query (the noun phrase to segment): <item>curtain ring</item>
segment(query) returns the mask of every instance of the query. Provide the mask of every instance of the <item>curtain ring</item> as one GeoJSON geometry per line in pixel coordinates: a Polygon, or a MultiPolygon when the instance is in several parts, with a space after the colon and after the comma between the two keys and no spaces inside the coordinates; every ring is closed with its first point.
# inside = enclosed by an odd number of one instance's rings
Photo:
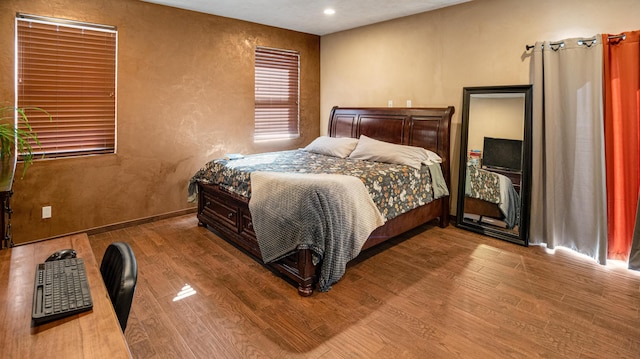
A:
{"type": "Polygon", "coordinates": [[[597,38],[593,38],[593,39],[582,40],[578,40],[578,45],[584,45],[589,48],[595,44],[597,43],[597,38]]]}
{"type": "Polygon", "coordinates": [[[564,47],[564,42],[560,42],[556,43],[549,43],[550,47],[553,51],[558,51],[559,49],[564,47]]]}

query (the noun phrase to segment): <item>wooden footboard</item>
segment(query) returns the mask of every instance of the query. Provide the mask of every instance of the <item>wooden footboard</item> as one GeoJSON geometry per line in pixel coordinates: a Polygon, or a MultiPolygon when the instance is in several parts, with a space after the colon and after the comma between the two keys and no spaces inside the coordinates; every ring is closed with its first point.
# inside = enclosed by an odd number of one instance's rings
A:
{"type": "MultiPolygon", "coordinates": [[[[344,108],[334,107],[331,112],[328,134],[333,137],[351,137],[358,138],[362,135],[392,143],[423,147],[439,154],[443,158],[442,169],[447,186],[450,186],[449,152],[450,144],[450,121],[454,111],[454,107],[440,108],[344,108]]],[[[207,185],[198,183],[198,218],[201,225],[205,225],[218,232],[228,241],[240,247],[261,263],[263,262],[253,227],[247,199],[233,194],[217,185],[207,185]]],[[[439,217],[439,226],[446,227],[449,223],[449,196],[445,196],[394,218],[372,232],[362,249],[367,249],[439,217]]],[[[284,275],[298,284],[298,293],[302,296],[312,295],[318,276],[319,266],[313,265],[311,250],[297,250],[281,260],[266,265],[284,275]]]]}
{"type": "Polygon", "coordinates": [[[474,215],[493,217],[491,218],[503,219],[504,217],[500,208],[498,204],[493,203],[479,199],[470,197],[465,197],[464,202],[464,206],[465,213],[476,214],[474,215]]]}
{"type": "MultiPolygon", "coordinates": [[[[314,287],[317,282],[317,272],[320,267],[313,264],[311,251],[307,249],[295,251],[283,259],[270,263],[264,263],[253,229],[251,216],[246,199],[235,195],[216,185],[205,185],[198,183],[199,196],[197,217],[201,226],[208,226],[221,234],[226,240],[239,247],[250,254],[254,259],[284,275],[298,284],[298,293],[302,296],[312,295],[314,287]]],[[[370,248],[389,239],[437,218],[441,227],[447,227],[449,222],[448,206],[449,196],[434,201],[426,205],[414,209],[390,220],[382,226],[374,230],[363,246],[362,250],[370,248]]]]}
{"type": "Polygon", "coordinates": [[[297,251],[286,257],[276,262],[265,264],[262,258],[253,227],[251,217],[246,199],[235,195],[216,185],[204,185],[198,182],[198,216],[200,226],[208,226],[218,232],[228,241],[236,245],[251,255],[254,259],[284,275],[298,284],[298,293],[302,296],[308,296],[312,294],[314,285],[317,281],[317,269],[312,260],[311,251],[307,249],[297,251]]]}

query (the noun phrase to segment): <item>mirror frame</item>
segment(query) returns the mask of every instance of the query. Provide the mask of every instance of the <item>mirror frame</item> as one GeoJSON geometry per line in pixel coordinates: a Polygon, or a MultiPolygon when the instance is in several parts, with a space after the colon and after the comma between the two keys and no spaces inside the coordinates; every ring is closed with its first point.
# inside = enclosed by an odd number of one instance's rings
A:
{"type": "Polygon", "coordinates": [[[531,182],[532,155],[532,85],[493,86],[481,87],[463,87],[463,104],[460,151],[459,174],[456,223],[458,227],[489,236],[522,245],[528,247],[529,239],[531,182]],[[521,202],[519,230],[518,234],[473,222],[464,221],[464,206],[468,145],[469,118],[470,102],[472,95],[487,94],[523,94],[525,102],[524,107],[524,127],[522,157],[522,167],[520,197],[521,202]]]}

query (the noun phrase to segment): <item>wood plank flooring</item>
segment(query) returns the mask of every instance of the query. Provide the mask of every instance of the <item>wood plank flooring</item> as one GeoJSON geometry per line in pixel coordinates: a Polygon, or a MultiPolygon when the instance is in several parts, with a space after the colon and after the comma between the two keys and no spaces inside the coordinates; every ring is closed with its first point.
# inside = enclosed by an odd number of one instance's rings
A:
{"type": "Polygon", "coordinates": [[[138,283],[125,335],[134,358],[537,358],[640,358],[640,273],[610,266],[602,266],[564,250],[548,253],[542,246],[523,247],[464,231],[452,226],[442,229],[434,225],[427,225],[364,253],[349,265],[345,276],[327,293],[314,293],[312,297],[300,298],[295,288],[207,229],[197,226],[195,215],[191,214],[90,236],[96,258],[100,261],[107,245],[113,241],[125,241],[131,244],[138,261],[138,283]],[[190,289],[196,293],[181,299],[176,298],[181,291],[190,289]]]}

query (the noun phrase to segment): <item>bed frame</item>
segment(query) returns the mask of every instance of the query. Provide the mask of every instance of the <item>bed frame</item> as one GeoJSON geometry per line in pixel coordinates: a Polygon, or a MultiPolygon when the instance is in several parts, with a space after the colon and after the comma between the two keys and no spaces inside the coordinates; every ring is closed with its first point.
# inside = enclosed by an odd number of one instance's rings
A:
{"type": "MultiPolygon", "coordinates": [[[[442,168],[445,181],[450,189],[450,122],[454,111],[454,107],[438,108],[348,108],[334,107],[330,112],[328,135],[332,137],[350,137],[357,138],[361,135],[392,143],[423,147],[439,154],[443,158],[442,168]]],[[[263,263],[253,227],[247,199],[234,194],[215,184],[209,185],[198,183],[198,213],[199,225],[211,228],[221,234],[223,238],[247,252],[259,262],[263,263]]],[[[437,218],[441,228],[449,225],[449,197],[446,196],[414,209],[388,221],[382,226],[373,231],[363,247],[364,250],[437,218]]],[[[265,265],[286,276],[298,284],[298,292],[302,297],[311,295],[317,280],[317,273],[321,264],[313,265],[311,250],[303,249],[294,252],[282,259],[265,265]]]]}
{"type": "Polygon", "coordinates": [[[464,212],[481,216],[486,216],[499,219],[503,219],[504,217],[500,209],[498,204],[493,203],[479,199],[465,196],[464,201],[464,212]]]}

